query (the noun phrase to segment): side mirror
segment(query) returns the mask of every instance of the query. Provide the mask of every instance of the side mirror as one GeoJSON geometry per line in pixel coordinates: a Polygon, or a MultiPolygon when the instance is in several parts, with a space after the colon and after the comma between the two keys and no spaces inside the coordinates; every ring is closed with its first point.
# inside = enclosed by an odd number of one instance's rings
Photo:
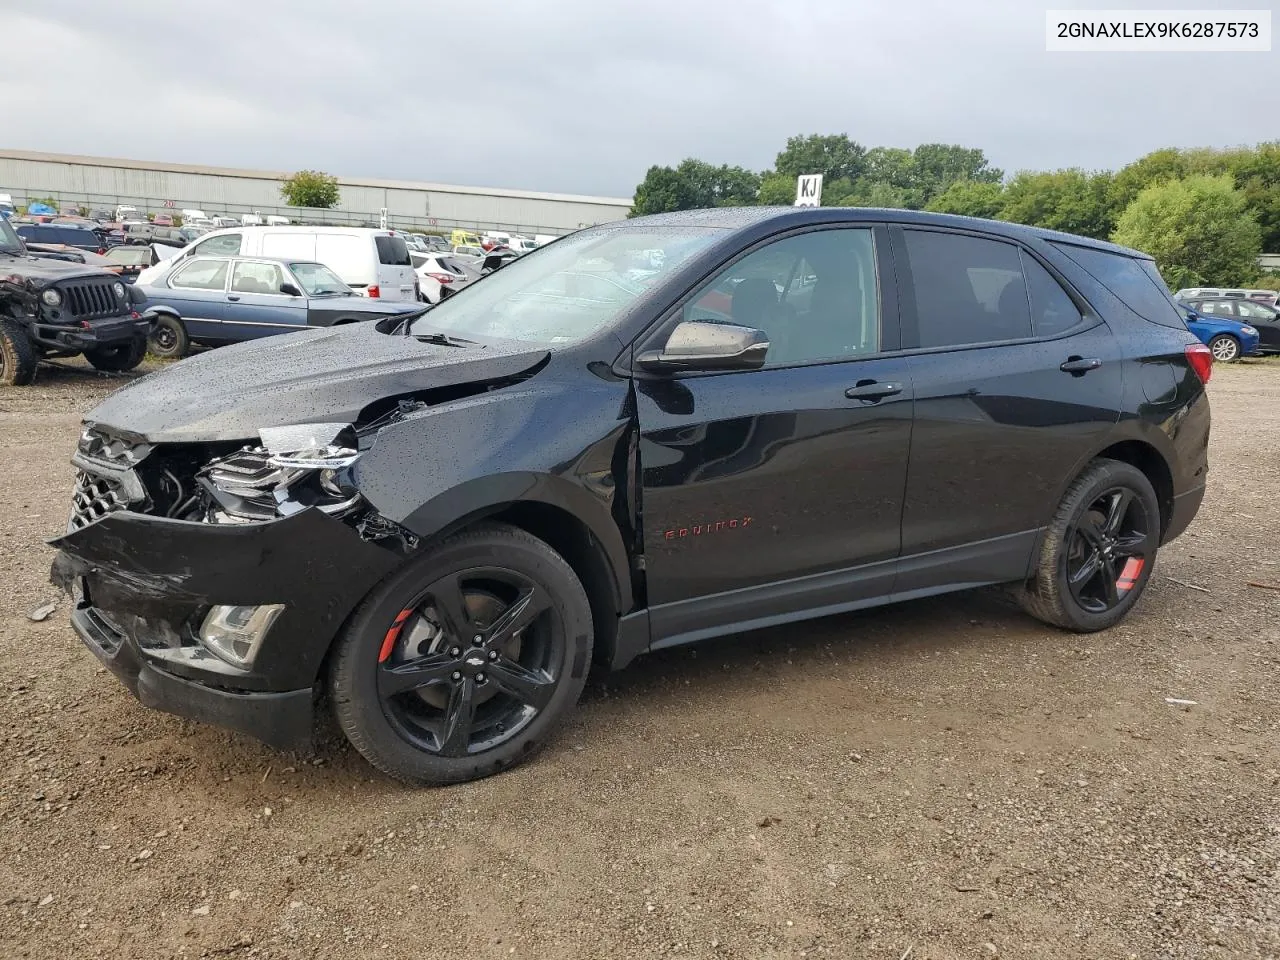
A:
{"type": "Polygon", "coordinates": [[[280,287],[280,292],[293,297],[301,297],[303,292],[295,285],[291,283],[283,283],[280,287]]]}
{"type": "Polygon", "coordinates": [[[685,320],[677,325],[661,350],[642,353],[636,362],[645,369],[653,371],[692,370],[753,370],[763,366],[769,346],[767,336],[762,330],[738,325],[685,320]]]}

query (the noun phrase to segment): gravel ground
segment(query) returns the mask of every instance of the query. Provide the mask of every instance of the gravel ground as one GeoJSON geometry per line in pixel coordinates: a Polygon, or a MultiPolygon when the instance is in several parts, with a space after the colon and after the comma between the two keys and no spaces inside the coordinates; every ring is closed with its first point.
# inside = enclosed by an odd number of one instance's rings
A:
{"type": "Polygon", "coordinates": [[[0,956],[32,958],[695,957],[1128,958],[1280,956],[1280,592],[1248,583],[1280,584],[1276,477],[1280,474],[1280,363],[1250,362],[1214,370],[1210,493],[1193,528],[1164,552],[1145,599],[1121,627],[1084,638],[1044,628],[985,593],[948,597],[759,633],[652,656],[589,690],[582,707],[535,763],[474,785],[415,792],[381,779],[351,751],[336,747],[316,759],[282,755],[229,733],[143,710],[73,637],[64,600],[44,623],[27,614],[52,599],[45,539],[63,527],[79,416],[116,383],[79,370],[44,369],[35,388],[0,390],[0,744],[0,956]]]}

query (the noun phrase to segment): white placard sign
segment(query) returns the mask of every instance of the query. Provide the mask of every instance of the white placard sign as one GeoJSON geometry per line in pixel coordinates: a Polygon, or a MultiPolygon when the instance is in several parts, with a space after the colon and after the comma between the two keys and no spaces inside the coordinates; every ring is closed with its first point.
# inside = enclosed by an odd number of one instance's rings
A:
{"type": "Polygon", "coordinates": [[[797,178],[797,188],[795,206],[807,206],[816,207],[820,205],[823,177],[821,173],[811,175],[802,175],[797,178]]]}

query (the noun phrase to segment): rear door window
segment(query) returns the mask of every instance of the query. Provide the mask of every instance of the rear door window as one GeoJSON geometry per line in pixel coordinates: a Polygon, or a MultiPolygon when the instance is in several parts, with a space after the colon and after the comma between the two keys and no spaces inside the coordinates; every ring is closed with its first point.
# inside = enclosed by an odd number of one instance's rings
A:
{"type": "Polygon", "coordinates": [[[232,274],[231,291],[239,293],[245,293],[275,295],[282,295],[280,288],[284,282],[282,272],[278,264],[240,261],[236,263],[232,274]]]}
{"type": "Polygon", "coordinates": [[[1029,291],[1032,314],[1032,328],[1035,336],[1049,336],[1069,330],[1082,322],[1082,317],[1074,302],[1054,277],[1036,259],[1025,252],[1021,251],[1023,271],[1029,291]]]}
{"type": "Polygon", "coordinates": [[[403,266],[411,266],[410,254],[407,245],[402,237],[377,235],[375,239],[379,261],[382,265],[403,266]]]}
{"type": "Polygon", "coordinates": [[[917,313],[919,347],[958,346],[1030,338],[1033,334],[1028,294],[1018,247],[1008,243],[965,235],[906,229],[905,236],[917,313]]]}
{"type": "Polygon", "coordinates": [[[174,288],[213,291],[222,291],[225,287],[228,265],[228,261],[196,259],[180,267],[169,280],[169,285],[174,288]]]}
{"type": "Polygon", "coordinates": [[[1073,260],[1138,315],[1149,321],[1170,327],[1185,328],[1185,323],[1153,261],[1133,257],[1104,250],[1055,242],[1056,247],[1073,260]]]}

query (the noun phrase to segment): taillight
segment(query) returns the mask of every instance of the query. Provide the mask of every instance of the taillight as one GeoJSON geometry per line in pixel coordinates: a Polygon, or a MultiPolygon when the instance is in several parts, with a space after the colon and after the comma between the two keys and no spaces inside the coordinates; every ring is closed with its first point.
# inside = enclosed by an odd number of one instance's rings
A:
{"type": "Polygon", "coordinates": [[[367,289],[367,293],[370,298],[380,298],[381,293],[379,285],[370,285],[367,289]]]}
{"type": "Polygon", "coordinates": [[[447,284],[452,283],[454,279],[452,275],[447,273],[441,273],[429,272],[427,276],[442,284],[447,284]]]}
{"type": "Polygon", "coordinates": [[[1201,343],[1186,345],[1184,352],[1189,364],[1203,384],[1208,384],[1212,372],[1213,356],[1209,348],[1201,343]]]}

